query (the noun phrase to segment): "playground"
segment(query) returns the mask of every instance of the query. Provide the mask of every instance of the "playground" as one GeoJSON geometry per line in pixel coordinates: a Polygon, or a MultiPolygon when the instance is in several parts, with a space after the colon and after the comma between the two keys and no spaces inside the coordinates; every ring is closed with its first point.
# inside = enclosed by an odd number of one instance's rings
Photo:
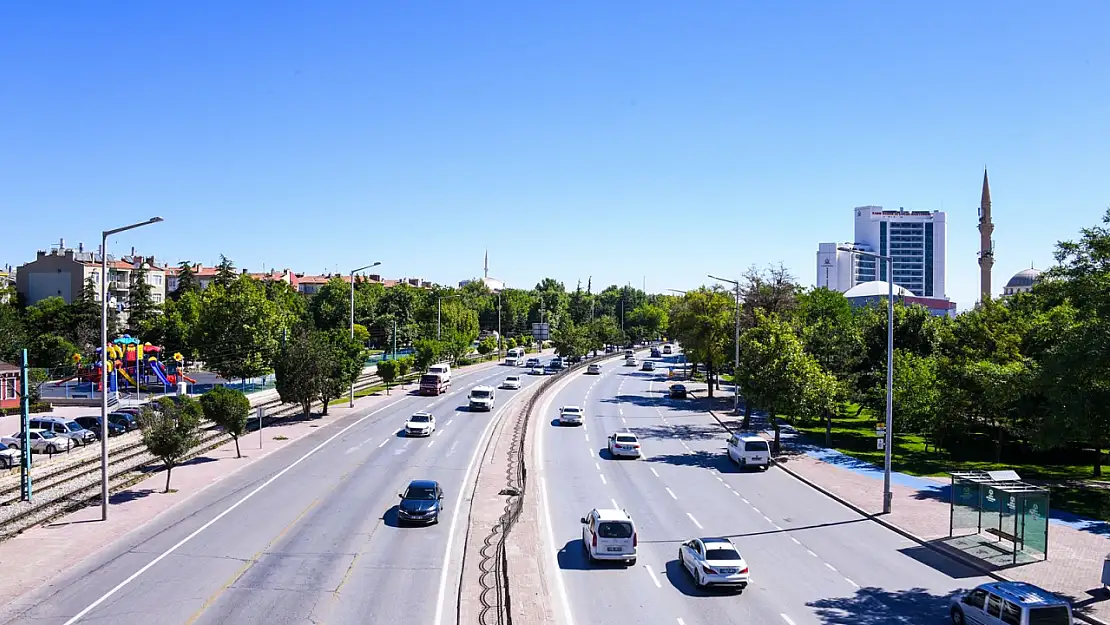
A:
{"type": "Polygon", "coordinates": [[[48,384],[52,389],[44,388],[43,396],[62,397],[78,397],[98,394],[104,390],[106,377],[107,389],[109,393],[168,393],[176,391],[179,381],[195,385],[197,380],[185,374],[182,354],[174,354],[168,362],[161,360],[162,348],[124,334],[112,341],[107,350],[106,365],[102,367],[101,349],[97,348],[96,352],[87,362],[82,354],[73,354],[73,361],[76,369],[74,374],[48,384]],[[106,370],[106,376],[102,375],[102,370],[106,370]]]}

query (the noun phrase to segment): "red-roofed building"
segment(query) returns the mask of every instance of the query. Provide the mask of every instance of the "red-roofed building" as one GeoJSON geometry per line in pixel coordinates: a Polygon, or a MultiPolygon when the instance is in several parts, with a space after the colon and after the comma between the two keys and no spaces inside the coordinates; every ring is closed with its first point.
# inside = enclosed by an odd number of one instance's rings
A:
{"type": "Polygon", "coordinates": [[[0,361],[0,409],[17,408],[20,404],[19,390],[20,382],[20,367],[16,365],[0,361]]]}

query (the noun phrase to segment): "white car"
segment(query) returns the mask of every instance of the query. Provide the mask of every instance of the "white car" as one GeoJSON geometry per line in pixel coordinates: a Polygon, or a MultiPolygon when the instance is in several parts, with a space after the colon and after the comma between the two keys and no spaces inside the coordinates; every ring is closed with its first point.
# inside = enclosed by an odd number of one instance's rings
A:
{"type": "Polygon", "coordinates": [[[611,509],[595,509],[581,519],[583,544],[590,562],[601,560],[620,560],[629,565],[635,564],[637,556],[638,539],[635,525],[630,515],[623,510],[611,509]]]}
{"type": "Polygon", "coordinates": [[[593,363],[588,365],[586,372],[587,374],[596,375],[600,375],[602,370],[601,365],[596,363],[593,363]]]}
{"type": "Polygon", "coordinates": [[[679,561],[693,577],[695,585],[699,588],[714,586],[732,587],[743,591],[750,581],[749,566],[732,543],[727,538],[696,538],[682,544],[679,548],[679,561]]]}
{"type": "Polygon", "coordinates": [[[542,368],[539,358],[531,357],[533,358],[528,358],[526,362],[526,366],[530,368],[540,367],[542,368]]]}
{"type": "Polygon", "coordinates": [[[641,446],[636,436],[628,432],[624,433],[616,433],[609,436],[608,443],[608,449],[610,454],[614,457],[628,457],[639,458],[641,455],[641,446]]]}
{"type": "Polygon", "coordinates": [[[625,361],[625,366],[636,366],[637,364],[637,359],[633,356],[628,356],[625,361]]]}
{"type": "Polygon", "coordinates": [[[517,390],[521,388],[521,380],[520,376],[516,375],[511,375],[506,377],[502,384],[502,388],[506,389],[510,389],[517,390]]]}
{"type": "Polygon", "coordinates": [[[20,466],[21,461],[21,450],[11,448],[0,442],[0,468],[9,469],[20,466]]]}
{"type": "Polygon", "coordinates": [[[406,436],[430,436],[436,430],[435,417],[427,412],[418,412],[413,414],[405,424],[405,432],[406,436]]]}
{"type": "MultiPolygon", "coordinates": [[[[31,449],[34,452],[53,454],[69,450],[73,445],[72,439],[57,436],[51,431],[40,429],[28,429],[31,449]]],[[[0,438],[0,442],[13,449],[20,450],[23,444],[23,436],[19,432],[12,436],[0,438]]]]}
{"type": "Polygon", "coordinates": [[[531,367],[530,374],[533,375],[544,375],[546,370],[541,366],[537,365],[531,367]]]}
{"type": "Polygon", "coordinates": [[[560,408],[559,419],[559,425],[582,425],[584,416],[583,409],[577,406],[564,406],[560,408]]]}

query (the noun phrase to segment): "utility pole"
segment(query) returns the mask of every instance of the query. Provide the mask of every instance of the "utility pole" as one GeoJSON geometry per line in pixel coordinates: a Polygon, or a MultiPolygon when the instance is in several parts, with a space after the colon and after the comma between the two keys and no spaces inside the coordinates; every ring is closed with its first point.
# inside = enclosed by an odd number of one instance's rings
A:
{"type": "MultiPolygon", "coordinates": [[[[382,263],[379,261],[372,264],[355,269],[350,271],[350,313],[349,317],[350,325],[350,338],[354,340],[354,323],[355,301],[355,276],[356,272],[375,267],[382,263]]],[[[354,382],[352,381],[349,392],[349,407],[354,408],[354,382]]]]}
{"type": "Polygon", "coordinates": [[[28,350],[22,348],[21,367],[20,390],[22,447],[20,451],[21,461],[21,501],[32,502],[32,483],[30,471],[32,450],[30,446],[29,423],[29,410],[30,400],[28,382],[29,377],[28,350]]]}
{"type": "Polygon", "coordinates": [[[498,306],[498,339],[497,343],[498,355],[498,360],[500,360],[502,353],[502,339],[501,316],[501,294],[499,290],[497,294],[498,306]]]}

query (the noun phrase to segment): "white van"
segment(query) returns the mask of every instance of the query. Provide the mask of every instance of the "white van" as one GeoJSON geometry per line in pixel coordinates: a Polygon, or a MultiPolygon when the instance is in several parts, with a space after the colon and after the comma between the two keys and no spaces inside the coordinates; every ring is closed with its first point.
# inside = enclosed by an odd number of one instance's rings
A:
{"type": "Polygon", "coordinates": [[[471,391],[468,398],[468,407],[470,411],[491,411],[495,403],[495,389],[490,386],[480,385],[474,387],[471,391]]]}
{"type": "Polygon", "coordinates": [[[768,469],[770,458],[770,451],[768,441],[761,437],[753,434],[734,434],[728,438],[727,447],[727,453],[730,460],[744,468],[751,467],[758,467],[762,470],[768,469]]]}
{"type": "Polygon", "coordinates": [[[451,368],[449,364],[445,363],[439,363],[441,364],[432,365],[427,372],[430,374],[439,374],[447,384],[450,384],[451,374],[451,368]]]}
{"type": "Polygon", "coordinates": [[[623,560],[628,566],[636,563],[638,541],[636,528],[630,515],[623,510],[611,509],[594,509],[587,516],[582,518],[582,538],[590,562],[601,560],[623,560]]]}
{"type": "Polygon", "coordinates": [[[522,359],[525,357],[525,352],[524,348],[518,347],[507,350],[507,357],[516,359],[522,366],[523,363],[522,359]]]}

